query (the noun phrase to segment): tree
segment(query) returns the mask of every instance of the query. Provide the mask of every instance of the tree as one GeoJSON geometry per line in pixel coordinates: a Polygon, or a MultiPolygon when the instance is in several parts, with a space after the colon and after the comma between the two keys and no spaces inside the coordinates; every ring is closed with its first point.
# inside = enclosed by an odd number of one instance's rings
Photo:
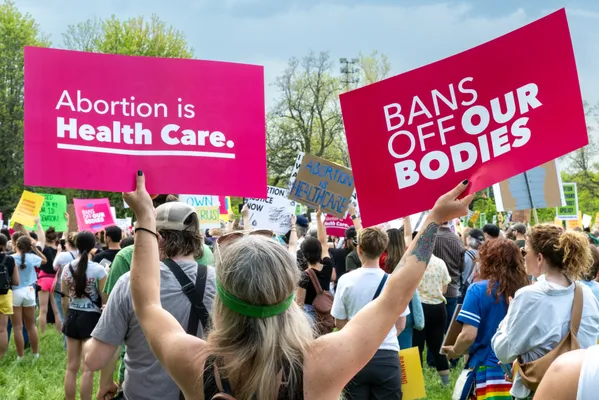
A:
{"type": "MultiPolygon", "coordinates": [[[[301,60],[296,58],[291,59],[287,69],[275,83],[275,87],[279,90],[280,96],[274,108],[267,116],[267,146],[270,183],[274,185],[285,183],[298,152],[303,151],[349,167],[350,162],[338,98],[339,94],[344,90],[341,80],[334,76],[334,64],[326,52],[316,54],[312,52],[301,60]]],[[[390,72],[390,65],[386,56],[374,51],[368,56],[360,54],[358,58],[359,78],[349,89],[355,89],[358,84],[369,84],[388,77],[390,72]]]]}
{"type": "Polygon", "coordinates": [[[69,26],[63,37],[65,48],[73,50],[88,51],[112,54],[134,55],[173,58],[191,58],[194,50],[189,46],[183,33],[172,26],[169,26],[156,15],[152,15],[149,22],[142,17],[132,18],[122,21],[114,16],[106,20],[92,19],[76,25],[69,26]]]}
{"type": "Polygon", "coordinates": [[[332,145],[337,141],[342,140],[343,126],[338,100],[339,82],[332,74],[333,63],[328,53],[324,52],[317,54],[311,52],[302,59],[292,58],[282,76],[278,77],[275,83],[280,92],[280,97],[267,119],[267,149],[269,164],[269,172],[273,179],[272,184],[277,185],[288,175],[299,150],[337,162],[344,162],[336,157],[332,145]]]}
{"type": "Polygon", "coordinates": [[[50,42],[40,31],[38,25],[31,15],[20,13],[13,1],[6,1],[0,5],[0,71],[0,157],[2,164],[0,171],[0,211],[5,215],[14,208],[23,189],[23,117],[24,101],[23,90],[24,46],[49,46],[50,42]]]}

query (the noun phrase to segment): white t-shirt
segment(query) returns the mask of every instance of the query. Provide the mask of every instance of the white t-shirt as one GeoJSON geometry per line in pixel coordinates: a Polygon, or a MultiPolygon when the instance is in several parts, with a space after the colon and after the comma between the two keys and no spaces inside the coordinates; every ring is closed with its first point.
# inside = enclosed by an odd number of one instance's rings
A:
{"type": "Polygon", "coordinates": [[[55,258],[53,266],[54,270],[57,271],[63,266],[78,258],[78,251],[73,251],[71,252],[65,251],[58,253],[56,257],[55,258]]]}
{"type": "Polygon", "coordinates": [[[595,345],[587,349],[586,354],[581,369],[579,380],[577,395],[577,400],[593,400],[597,398],[597,393],[599,393],[599,379],[596,378],[599,376],[599,346],[595,345]]]}
{"type": "MultiPolygon", "coordinates": [[[[333,304],[331,314],[334,318],[342,320],[350,320],[364,307],[371,302],[385,274],[383,270],[379,268],[363,268],[363,267],[345,274],[339,279],[333,304]]],[[[389,350],[400,351],[395,325],[393,327],[378,350],[389,350]]],[[[406,316],[410,313],[409,306],[401,316],[406,316]]],[[[389,280],[389,276],[385,285],[386,286],[389,280]]]]}
{"type": "MultiPolygon", "coordinates": [[[[68,291],[70,299],[69,308],[80,311],[96,312],[100,312],[100,308],[93,302],[97,302],[100,297],[100,292],[97,283],[108,275],[104,267],[97,263],[89,261],[87,267],[86,272],[87,282],[85,292],[88,296],[76,297],[75,288],[75,282],[71,273],[71,269],[68,265],[72,265],[73,271],[76,271],[79,258],[64,267],[62,278],[69,287],[69,291],[68,291]]],[[[66,287],[62,289],[65,291],[66,287]]]]}

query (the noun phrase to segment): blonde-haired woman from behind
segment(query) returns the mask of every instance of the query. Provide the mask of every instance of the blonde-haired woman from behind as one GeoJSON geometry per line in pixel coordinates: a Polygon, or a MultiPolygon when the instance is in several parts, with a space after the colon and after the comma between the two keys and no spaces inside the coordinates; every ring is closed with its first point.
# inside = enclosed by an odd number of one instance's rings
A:
{"type": "MultiPolygon", "coordinates": [[[[558,346],[570,329],[576,282],[587,274],[592,261],[591,252],[587,237],[581,233],[570,231],[565,232],[559,227],[552,225],[539,225],[532,229],[526,243],[525,257],[527,273],[537,278],[537,282],[518,291],[511,302],[507,315],[500,325],[493,339],[493,348],[499,360],[505,364],[511,363],[520,357],[525,364],[539,359],[558,346]]],[[[587,348],[595,345],[599,332],[599,303],[588,287],[581,285],[583,301],[582,316],[577,336],[581,348],[587,348]]],[[[533,398],[534,393],[525,385],[521,375],[517,371],[511,393],[517,399],[533,398]]]]}
{"type": "Polygon", "coordinates": [[[137,217],[136,237],[131,268],[131,291],[135,313],[154,354],[181,389],[186,399],[208,400],[223,392],[238,400],[305,399],[331,400],[339,398],[345,386],[371,359],[411,299],[432,255],[433,246],[439,227],[443,222],[467,213],[473,194],[457,200],[467,187],[467,180],[447,194],[441,197],[429,215],[420,234],[408,249],[401,268],[396,268],[380,296],[365,307],[340,331],[314,338],[308,320],[292,298],[301,274],[296,264],[286,249],[275,241],[255,235],[237,235],[237,240],[220,241],[217,269],[217,294],[212,311],[213,330],[205,340],[187,334],[178,322],[160,305],[159,261],[155,211],[150,197],[145,188],[145,176],[139,171],[136,191],[123,196],[137,217]]]}

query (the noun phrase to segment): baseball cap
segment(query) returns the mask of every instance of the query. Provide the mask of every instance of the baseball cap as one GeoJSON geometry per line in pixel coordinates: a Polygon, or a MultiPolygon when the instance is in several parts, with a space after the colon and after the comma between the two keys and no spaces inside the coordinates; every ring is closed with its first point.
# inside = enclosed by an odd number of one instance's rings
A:
{"type": "Polygon", "coordinates": [[[300,215],[301,216],[297,216],[296,221],[296,225],[307,228],[309,225],[308,219],[304,216],[300,215]]]}
{"type": "Polygon", "coordinates": [[[190,205],[180,202],[169,202],[161,205],[156,208],[157,215],[156,218],[156,226],[158,231],[162,230],[183,231],[199,231],[199,220],[197,216],[192,216],[197,212],[190,205]]]}
{"type": "Polygon", "coordinates": [[[483,231],[479,229],[473,229],[469,232],[469,236],[477,240],[482,243],[485,239],[483,231]]]}

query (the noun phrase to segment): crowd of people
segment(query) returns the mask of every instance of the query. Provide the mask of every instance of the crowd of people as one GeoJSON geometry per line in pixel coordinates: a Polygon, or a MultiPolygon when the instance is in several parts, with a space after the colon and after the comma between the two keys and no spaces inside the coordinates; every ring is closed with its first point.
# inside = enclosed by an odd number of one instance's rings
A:
{"type": "Polygon", "coordinates": [[[423,362],[436,370],[441,384],[449,388],[451,368],[464,368],[453,390],[455,398],[488,400],[513,399],[592,399],[597,391],[599,320],[599,252],[590,234],[547,224],[527,228],[524,224],[501,227],[489,224],[482,229],[450,229],[450,221],[467,214],[472,195],[459,199],[468,184],[467,180],[439,199],[416,233],[406,217],[401,229],[363,228],[355,207],[349,209],[353,224],[340,239],[328,235],[319,209],[311,226],[306,216],[290,216],[291,231],[285,236],[250,226],[247,209],[242,210],[240,222],[232,216],[224,228],[203,232],[195,210],[172,195],[158,206],[145,190],[145,175],[137,174],[137,190],[123,195],[137,218],[131,233],[112,226],[99,233],[42,231],[39,220],[35,233],[18,224],[0,233],[0,358],[4,356],[12,335],[19,363],[30,346],[33,359],[44,356],[37,336],[51,324],[63,335],[66,350],[65,399],[75,399],[78,387],[81,399],[273,399],[402,399],[402,370],[398,352],[416,346],[423,362]],[[460,332],[452,343],[447,342],[446,333],[457,326],[460,332]],[[99,371],[99,389],[93,394],[94,372],[99,371]]]}

